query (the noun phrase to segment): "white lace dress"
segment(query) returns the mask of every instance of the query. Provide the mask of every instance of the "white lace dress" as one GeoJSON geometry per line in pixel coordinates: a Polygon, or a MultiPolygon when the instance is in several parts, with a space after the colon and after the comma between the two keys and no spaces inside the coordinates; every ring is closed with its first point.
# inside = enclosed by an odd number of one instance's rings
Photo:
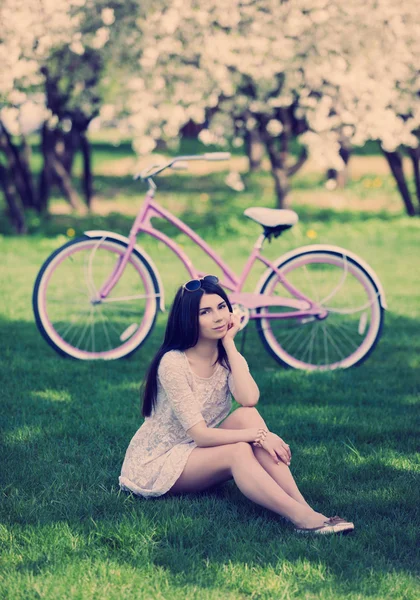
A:
{"type": "Polygon", "coordinates": [[[143,497],[156,497],[165,494],[175,483],[183,471],[189,456],[196,446],[195,442],[185,432],[200,421],[204,419],[208,427],[217,427],[228,415],[232,407],[231,392],[234,396],[234,384],[232,375],[218,362],[213,375],[209,378],[201,378],[191,370],[188,359],[184,352],[174,350],[166,353],[161,360],[158,370],[157,386],[157,398],[155,410],[150,417],[146,417],[144,422],[132,439],[127,450],[119,479],[121,489],[132,492],[143,497]]]}

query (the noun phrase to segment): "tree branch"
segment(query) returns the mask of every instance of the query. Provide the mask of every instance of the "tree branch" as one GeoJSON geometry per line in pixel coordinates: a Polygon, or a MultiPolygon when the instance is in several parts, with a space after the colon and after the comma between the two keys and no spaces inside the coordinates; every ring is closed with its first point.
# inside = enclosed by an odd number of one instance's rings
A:
{"type": "Polygon", "coordinates": [[[306,147],[303,147],[301,153],[299,157],[296,161],[295,164],[287,168],[287,173],[288,177],[292,176],[299,171],[308,158],[308,153],[306,147]]]}
{"type": "Polygon", "coordinates": [[[411,195],[407,184],[403,167],[403,163],[400,154],[396,151],[392,152],[388,152],[382,149],[383,153],[387,160],[395,179],[406,209],[407,214],[410,216],[415,216],[415,210],[411,199],[411,195]]]}
{"type": "Polygon", "coordinates": [[[0,162],[0,180],[8,207],[11,220],[16,232],[19,234],[23,234],[27,233],[27,229],[25,221],[25,216],[24,211],[19,200],[19,196],[17,192],[16,188],[8,174],[7,170],[0,162]]]}

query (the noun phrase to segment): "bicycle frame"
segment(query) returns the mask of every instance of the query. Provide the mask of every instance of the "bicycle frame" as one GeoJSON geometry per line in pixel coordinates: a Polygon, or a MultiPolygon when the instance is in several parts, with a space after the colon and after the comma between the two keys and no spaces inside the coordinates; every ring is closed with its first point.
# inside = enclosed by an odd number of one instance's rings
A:
{"type": "Polygon", "coordinates": [[[261,250],[265,237],[262,233],[258,238],[239,278],[212,248],[197,234],[187,225],[167,210],[160,206],[154,199],[154,190],[149,188],[143,204],[130,231],[128,247],[124,254],[118,261],[113,272],[100,289],[99,296],[101,300],[105,299],[117,283],[123,272],[136,243],[137,236],[142,233],[150,235],[163,243],[172,250],[183,264],[192,278],[199,278],[205,274],[196,270],[187,254],[171,239],[163,233],[153,227],[151,221],[153,217],[163,218],[176,227],[203,250],[223,272],[223,277],[220,281],[221,286],[231,291],[228,298],[233,303],[239,303],[251,310],[271,306],[277,306],[293,308],[293,312],[257,313],[251,312],[250,319],[282,319],[312,316],[318,316],[325,312],[318,305],[290,284],[284,276],[271,261],[262,256],[261,250]],[[256,293],[249,293],[241,291],[254,264],[258,260],[275,272],[283,285],[295,298],[274,297],[256,293]]]}

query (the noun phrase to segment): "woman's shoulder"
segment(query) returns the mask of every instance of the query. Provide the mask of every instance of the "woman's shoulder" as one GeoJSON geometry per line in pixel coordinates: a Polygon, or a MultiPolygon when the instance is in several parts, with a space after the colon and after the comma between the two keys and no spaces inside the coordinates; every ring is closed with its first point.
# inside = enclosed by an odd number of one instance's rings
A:
{"type": "Polygon", "coordinates": [[[178,350],[170,350],[164,354],[159,364],[159,369],[166,369],[172,367],[180,368],[185,367],[185,360],[182,352],[178,350]]]}

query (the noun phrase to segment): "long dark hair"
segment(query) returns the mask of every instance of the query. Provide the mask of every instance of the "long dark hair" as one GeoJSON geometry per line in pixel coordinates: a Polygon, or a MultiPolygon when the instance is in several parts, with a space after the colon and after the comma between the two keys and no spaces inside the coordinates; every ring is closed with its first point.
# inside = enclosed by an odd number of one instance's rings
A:
{"type": "MultiPolygon", "coordinates": [[[[169,315],[163,343],[151,363],[141,389],[143,400],[141,413],[145,417],[149,417],[155,407],[157,392],[157,373],[160,362],[164,354],[172,350],[178,350],[183,351],[196,345],[199,337],[199,306],[203,294],[215,294],[220,296],[226,303],[230,312],[232,312],[232,306],[223,288],[217,284],[201,280],[201,289],[191,292],[184,290],[182,286],[178,289],[169,315]]],[[[217,361],[230,371],[230,367],[226,352],[220,339],[218,345],[218,356],[217,361]]]]}

